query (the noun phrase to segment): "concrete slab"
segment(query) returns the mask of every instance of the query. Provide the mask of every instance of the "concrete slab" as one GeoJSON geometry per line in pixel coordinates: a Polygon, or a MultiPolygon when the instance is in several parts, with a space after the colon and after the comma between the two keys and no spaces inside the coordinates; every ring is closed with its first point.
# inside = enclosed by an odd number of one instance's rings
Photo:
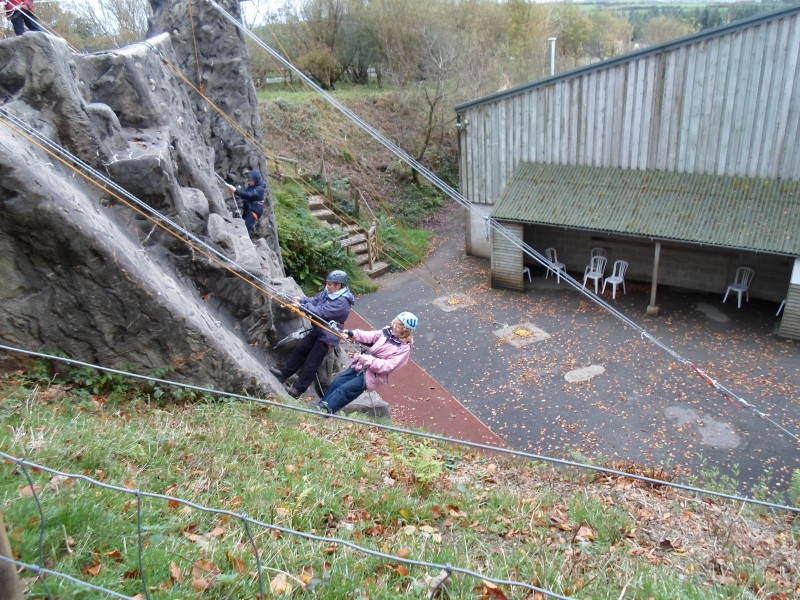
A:
{"type": "Polygon", "coordinates": [[[599,375],[605,373],[605,367],[598,365],[592,365],[578,369],[565,373],[564,378],[567,382],[572,383],[583,382],[588,381],[599,375]]]}
{"type": "Polygon", "coordinates": [[[543,340],[547,339],[551,336],[541,329],[530,323],[520,323],[518,324],[510,325],[494,331],[493,334],[498,337],[504,342],[516,348],[522,348],[543,340]]]}
{"type": "Polygon", "coordinates": [[[449,312],[463,308],[469,307],[475,303],[473,299],[463,293],[454,293],[446,296],[443,296],[432,301],[432,304],[445,312],[449,312]]]}

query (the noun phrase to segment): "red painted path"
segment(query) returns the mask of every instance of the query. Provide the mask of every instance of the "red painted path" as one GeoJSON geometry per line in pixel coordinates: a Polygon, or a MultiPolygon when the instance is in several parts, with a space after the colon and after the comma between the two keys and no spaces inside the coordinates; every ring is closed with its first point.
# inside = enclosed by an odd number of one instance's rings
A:
{"type": "MultiPolygon", "coordinates": [[[[501,447],[506,447],[504,441],[473,415],[455,398],[414,361],[410,360],[407,365],[392,375],[388,384],[379,389],[379,395],[392,406],[392,420],[402,426],[411,429],[422,429],[431,433],[471,442],[501,447]]],[[[352,310],[346,324],[346,328],[372,330],[376,328],[352,310]]]]}

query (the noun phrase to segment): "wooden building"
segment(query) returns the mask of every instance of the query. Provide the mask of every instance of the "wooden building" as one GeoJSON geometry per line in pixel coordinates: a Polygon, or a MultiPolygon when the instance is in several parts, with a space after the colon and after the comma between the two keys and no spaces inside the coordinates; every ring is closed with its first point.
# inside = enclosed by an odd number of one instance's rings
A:
{"type": "MultiPolygon", "coordinates": [[[[751,296],[780,302],[786,299],[780,334],[800,339],[800,209],[800,143],[800,6],[759,16],[498,93],[456,107],[460,154],[460,188],[463,195],[539,251],[554,245],[568,270],[583,272],[590,246],[603,245],[621,258],[637,255],[629,277],[646,282],[653,278],[656,248],[660,254],[659,283],[723,293],[737,265],[756,266],[751,296]],[[685,212],[666,229],[661,216],[678,207],[685,212]]],[[[472,213],[466,225],[467,253],[492,258],[492,284],[522,289],[523,250],[498,235],[486,235],[485,220],[472,213]]]]}

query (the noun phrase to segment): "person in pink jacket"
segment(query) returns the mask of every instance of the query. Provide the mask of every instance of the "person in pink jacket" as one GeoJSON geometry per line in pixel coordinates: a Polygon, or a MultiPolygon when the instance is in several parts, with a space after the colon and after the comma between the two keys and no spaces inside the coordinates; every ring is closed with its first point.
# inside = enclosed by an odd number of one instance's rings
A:
{"type": "Polygon", "coordinates": [[[15,33],[18,36],[23,35],[26,26],[31,31],[43,31],[39,25],[34,14],[34,4],[33,0],[6,0],[5,5],[5,16],[12,22],[15,33]]]}
{"type": "Polygon", "coordinates": [[[347,335],[356,342],[369,347],[366,351],[354,355],[349,367],[336,377],[319,402],[320,411],[334,414],[361,395],[365,390],[372,391],[387,382],[390,373],[402,367],[408,362],[413,344],[413,335],[418,323],[417,317],[409,312],[402,312],[392,321],[390,326],[380,330],[369,331],[359,330],[343,330],[347,335]]]}

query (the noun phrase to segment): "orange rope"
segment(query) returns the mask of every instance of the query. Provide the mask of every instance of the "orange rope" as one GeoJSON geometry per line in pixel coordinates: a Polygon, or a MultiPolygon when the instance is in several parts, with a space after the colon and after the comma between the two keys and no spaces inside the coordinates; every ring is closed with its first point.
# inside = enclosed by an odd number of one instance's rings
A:
{"type": "Polygon", "coordinates": [[[195,31],[194,24],[192,9],[192,0],[187,0],[188,13],[190,25],[191,27],[193,40],[195,55],[197,70],[197,79],[200,93],[203,94],[203,85],[201,75],[199,60],[199,55],[195,31]]]}
{"type": "Polygon", "coordinates": [[[13,132],[15,132],[76,173],[92,184],[96,186],[116,199],[171,235],[211,261],[266,295],[288,310],[300,317],[311,321],[321,328],[326,330],[346,341],[350,338],[333,329],[323,320],[315,320],[295,305],[284,301],[279,297],[265,288],[250,280],[237,270],[226,264],[217,257],[198,246],[143,210],[109,189],[103,184],[97,181],[48,148],[43,145],[1,117],[0,121],[13,132]]]}

